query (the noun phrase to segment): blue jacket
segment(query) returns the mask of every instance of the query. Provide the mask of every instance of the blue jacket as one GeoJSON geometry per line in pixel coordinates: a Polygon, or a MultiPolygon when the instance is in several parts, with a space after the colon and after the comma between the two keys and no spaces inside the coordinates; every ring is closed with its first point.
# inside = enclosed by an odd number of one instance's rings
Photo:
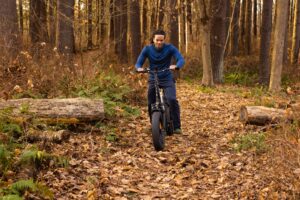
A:
{"type": "MultiPolygon", "coordinates": [[[[171,64],[172,57],[176,58],[176,64],[177,68],[182,68],[185,62],[183,57],[180,53],[176,47],[171,44],[164,44],[164,45],[161,49],[157,50],[153,44],[144,47],[139,56],[135,65],[136,68],[141,68],[147,58],[148,58],[150,66],[149,66],[152,71],[156,67],[160,70],[168,68],[171,64]]],[[[168,70],[163,72],[158,73],[159,82],[161,83],[166,82],[173,81],[173,74],[168,70]]],[[[152,82],[154,79],[154,75],[150,74],[149,78],[149,82],[152,82]]]]}

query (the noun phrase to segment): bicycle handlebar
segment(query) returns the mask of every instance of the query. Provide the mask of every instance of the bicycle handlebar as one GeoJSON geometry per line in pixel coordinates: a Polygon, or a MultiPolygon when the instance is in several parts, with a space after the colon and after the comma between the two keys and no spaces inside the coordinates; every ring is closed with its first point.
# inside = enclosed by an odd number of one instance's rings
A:
{"type": "MultiPolygon", "coordinates": [[[[150,72],[158,73],[171,70],[170,68],[166,68],[161,70],[154,69],[156,70],[150,70],[150,68],[144,68],[144,70],[142,71],[138,71],[136,70],[137,73],[152,73],[150,72]]],[[[179,70],[179,68],[175,68],[175,70],[179,70]]]]}

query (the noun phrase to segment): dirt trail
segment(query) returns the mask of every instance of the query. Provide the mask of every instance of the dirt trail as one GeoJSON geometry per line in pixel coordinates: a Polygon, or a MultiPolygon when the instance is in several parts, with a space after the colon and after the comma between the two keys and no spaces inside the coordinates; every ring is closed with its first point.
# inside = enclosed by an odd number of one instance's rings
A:
{"type": "MultiPolygon", "coordinates": [[[[278,186],[273,180],[272,170],[268,169],[269,173],[266,172],[266,155],[258,156],[252,152],[237,153],[232,149],[230,142],[234,135],[247,133],[252,127],[244,127],[238,120],[238,112],[240,105],[250,103],[250,99],[244,99],[233,93],[217,92],[221,90],[204,93],[194,85],[183,82],[177,85],[179,102],[181,106],[182,124],[183,134],[167,137],[165,150],[161,152],[154,151],[146,111],[143,107],[143,115],[129,121],[120,121],[120,128],[114,131],[120,136],[118,142],[109,142],[105,140],[105,134],[97,132],[73,135],[67,143],[53,146],[54,152],[71,156],[70,168],[44,172],[41,179],[55,192],[55,199],[94,199],[130,199],[250,199],[262,197],[268,198],[277,197],[285,197],[284,181],[278,193],[274,192],[278,186]]],[[[276,177],[279,182],[282,177],[276,177]]]]}

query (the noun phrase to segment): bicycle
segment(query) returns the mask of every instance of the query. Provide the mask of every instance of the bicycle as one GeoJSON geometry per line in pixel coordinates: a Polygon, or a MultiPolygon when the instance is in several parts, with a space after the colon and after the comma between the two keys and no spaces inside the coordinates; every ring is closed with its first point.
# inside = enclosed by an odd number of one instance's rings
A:
{"type": "Polygon", "coordinates": [[[138,73],[154,73],[154,82],[155,92],[156,98],[155,103],[151,104],[151,111],[150,113],[151,125],[153,144],[156,151],[160,151],[164,149],[165,143],[165,135],[172,135],[174,131],[173,123],[170,112],[170,106],[167,100],[164,89],[159,87],[158,74],[160,72],[166,71],[171,69],[165,69],[161,70],[155,69],[156,70],[151,70],[147,68],[143,70],[145,71],[138,71],[138,73]]]}

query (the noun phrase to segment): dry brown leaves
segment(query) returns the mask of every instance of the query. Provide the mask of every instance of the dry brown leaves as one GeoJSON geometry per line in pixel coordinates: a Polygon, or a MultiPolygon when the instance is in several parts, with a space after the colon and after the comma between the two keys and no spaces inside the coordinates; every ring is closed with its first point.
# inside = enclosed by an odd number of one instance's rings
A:
{"type": "MultiPolygon", "coordinates": [[[[59,154],[71,157],[70,168],[44,172],[40,177],[55,193],[55,199],[187,199],[278,199],[293,198],[293,187],[285,187],[292,183],[289,179],[284,182],[285,174],[281,173],[281,177],[275,177],[276,168],[272,164],[268,153],[260,155],[250,152],[237,153],[230,147],[230,142],[235,135],[244,134],[249,131],[255,131],[257,127],[246,127],[238,121],[238,112],[241,105],[253,103],[251,99],[242,98],[234,94],[215,92],[208,94],[196,89],[196,86],[183,83],[178,83],[178,96],[181,108],[183,134],[167,137],[165,150],[161,152],[156,152],[152,145],[150,128],[146,108],[142,108],[142,116],[128,120],[119,120],[116,132],[119,140],[115,142],[109,142],[105,140],[105,132],[96,132],[73,135],[68,143],[54,145],[53,150],[59,154]]],[[[299,168],[294,171],[299,175],[299,168]]]]}

